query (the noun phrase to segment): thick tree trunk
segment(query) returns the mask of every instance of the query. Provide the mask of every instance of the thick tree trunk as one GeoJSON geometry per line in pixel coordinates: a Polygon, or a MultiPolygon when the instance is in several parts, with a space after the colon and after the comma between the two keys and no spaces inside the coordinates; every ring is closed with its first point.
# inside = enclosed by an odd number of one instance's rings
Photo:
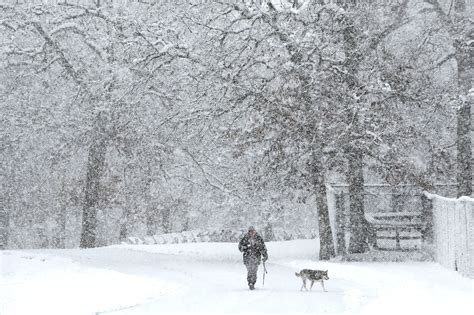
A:
{"type": "Polygon", "coordinates": [[[129,228],[131,224],[131,212],[128,206],[126,205],[123,210],[123,212],[122,217],[120,222],[119,239],[121,241],[126,241],[126,240],[129,235],[129,228]]]}
{"type": "Polygon", "coordinates": [[[146,232],[147,236],[152,236],[156,234],[156,214],[153,208],[148,207],[147,211],[146,220],[146,232]]]}
{"type": "Polygon", "coordinates": [[[169,206],[166,207],[161,210],[161,225],[164,233],[171,233],[172,229],[171,216],[171,212],[169,206]]]}
{"type": "Polygon", "coordinates": [[[458,68],[458,85],[462,95],[463,102],[457,112],[457,184],[458,182],[457,193],[458,197],[472,195],[472,148],[471,129],[472,119],[471,108],[473,100],[472,89],[472,78],[474,74],[473,68],[474,60],[474,47],[469,42],[474,42],[474,32],[466,36],[466,39],[456,44],[456,57],[458,68]]]}
{"type": "Polygon", "coordinates": [[[330,222],[327,200],[327,196],[324,171],[321,162],[315,157],[313,157],[313,184],[316,194],[316,202],[318,213],[318,221],[320,242],[319,259],[322,260],[327,260],[335,256],[334,242],[330,222]]]}
{"type": "Polygon", "coordinates": [[[423,194],[422,194],[420,198],[421,198],[422,208],[422,216],[421,214],[423,224],[423,228],[421,232],[422,240],[424,243],[433,244],[434,237],[433,224],[433,206],[432,201],[423,194]]]}
{"type": "Polygon", "coordinates": [[[131,207],[129,188],[127,177],[128,166],[125,166],[123,170],[123,185],[124,203],[122,209],[122,214],[120,219],[119,240],[122,241],[126,241],[129,236],[130,230],[131,225],[132,227],[132,216],[131,207]]]}
{"type": "Polygon", "coordinates": [[[337,255],[342,255],[346,254],[345,228],[346,224],[346,214],[344,202],[344,196],[343,192],[336,194],[336,233],[337,251],[337,255]]]}
{"type": "Polygon", "coordinates": [[[67,193],[65,189],[65,184],[66,183],[62,182],[59,195],[59,211],[57,214],[55,219],[56,223],[56,229],[52,244],[54,248],[65,248],[66,240],[65,242],[66,234],[66,221],[67,201],[68,197],[67,193]]]}
{"type": "Polygon", "coordinates": [[[466,101],[458,111],[457,116],[457,120],[458,124],[457,129],[457,197],[466,196],[472,196],[472,152],[471,145],[472,147],[471,130],[471,102],[466,101]]]}
{"type": "Polygon", "coordinates": [[[65,242],[66,234],[66,211],[67,209],[65,205],[62,205],[60,210],[56,217],[56,224],[57,226],[56,235],[54,236],[53,245],[54,248],[65,248],[66,240],[65,242]]]}
{"type": "Polygon", "coordinates": [[[152,204],[151,185],[153,181],[152,174],[152,169],[150,164],[148,162],[147,166],[146,179],[144,193],[145,193],[144,200],[146,200],[146,230],[147,236],[152,236],[156,234],[156,229],[157,215],[156,208],[152,204]]]}
{"type": "Polygon", "coordinates": [[[9,218],[8,213],[5,208],[4,206],[4,202],[0,202],[0,250],[6,249],[7,247],[9,232],[9,218]]]}
{"type": "Polygon", "coordinates": [[[363,153],[359,150],[355,150],[349,154],[349,161],[347,177],[349,188],[350,210],[350,239],[348,249],[348,253],[362,253],[368,251],[369,248],[368,243],[369,230],[368,229],[368,223],[365,218],[364,203],[364,188],[363,165],[363,153]]]}
{"type": "Polygon", "coordinates": [[[106,122],[105,115],[99,114],[96,119],[94,129],[92,143],[89,149],[86,180],[85,194],[85,198],[83,206],[82,227],[80,246],[82,248],[91,248],[97,246],[97,207],[99,203],[99,193],[101,176],[105,165],[106,143],[105,126],[106,122]]]}
{"type": "MultiPolygon", "coordinates": [[[[347,153],[348,159],[347,181],[349,185],[350,221],[350,239],[348,249],[348,253],[362,253],[369,250],[368,239],[369,233],[367,224],[364,213],[364,192],[363,163],[363,152],[359,149],[357,141],[359,136],[349,138],[350,148],[347,153]]],[[[342,34],[344,39],[343,47],[346,55],[344,63],[347,73],[345,80],[349,88],[357,95],[362,86],[358,81],[357,76],[360,64],[365,57],[358,46],[358,37],[360,30],[357,29],[349,18],[342,34]]],[[[359,117],[357,111],[358,105],[356,101],[353,108],[350,112],[348,124],[355,135],[363,134],[360,129],[359,117]]],[[[356,2],[347,2],[348,5],[354,5],[356,2]]]]}
{"type": "Polygon", "coordinates": [[[14,212],[12,200],[15,198],[11,196],[13,191],[14,187],[18,187],[15,182],[14,170],[11,170],[12,174],[5,174],[4,180],[0,182],[0,188],[2,192],[0,195],[0,250],[7,249],[8,245],[10,229],[10,211],[14,212]]]}

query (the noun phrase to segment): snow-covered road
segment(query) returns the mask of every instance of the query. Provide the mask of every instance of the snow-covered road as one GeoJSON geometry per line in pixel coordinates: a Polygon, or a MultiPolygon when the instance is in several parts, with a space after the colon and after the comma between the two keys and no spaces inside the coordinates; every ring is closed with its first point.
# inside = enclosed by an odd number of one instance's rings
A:
{"type": "Polygon", "coordinates": [[[123,245],[87,250],[54,250],[8,251],[0,252],[0,315],[57,314],[109,314],[113,315],[136,314],[181,314],[185,313],[220,314],[232,313],[261,314],[333,313],[344,314],[412,314],[416,313],[447,314],[470,314],[474,305],[474,280],[465,278],[434,263],[351,263],[319,262],[314,259],[317,242],[313,240],[268,243],[270,259],[267,265],[268,273],[263,287],[261,267],[256,291],[248,291],[246,284],[246,272],[235,244],[210,243],[168,245],[123,245]],[[300,292],[301,282],[293,273],[301,268],[328,269],[330,278],[326,285],[327,292],[323,292],[319,284],[315,284],[312,292],[300,292]]]}

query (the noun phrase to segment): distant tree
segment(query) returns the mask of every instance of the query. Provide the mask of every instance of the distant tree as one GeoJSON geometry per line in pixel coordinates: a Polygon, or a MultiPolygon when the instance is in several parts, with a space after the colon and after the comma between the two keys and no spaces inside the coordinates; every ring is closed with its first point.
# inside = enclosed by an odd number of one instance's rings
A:
{"type": "MultiPolygon", "coordinates": [[[[169,121],[170,111],[155,105],[169,101],[178,103],[180,84],[186,76],[186,72],[171,83],[166,73],[176,73],[176,67],[182,60],[189,59],[187,50],[180,45],[179,32],[172,24],[174,17],[170,6],[157,6],[150,4],[136,4],[121,13],[109,10],[106,4],[95,3],[92,7],[66,3],[58,5],[30,6],[26,5],[7,6],[0,8],[8,13],[1,26],[5,31],[6,49],[1,52],[6,58],[2,66],[14,70],[6,82],[12,83],[16,80],[15,93],[6,94],[12,105],[22,97],[18,91],[23,91],[40,105],[42,101],[51,112],[57,111],[57,119],[46,121],[57,124],[49,131],[49,135],[65,134],[69,138],[73,138],[66,122],[70,121],[78,127],[77,137],[86,141],[72,143],[88,150],[85,166],[85,180],[82,222],[81,247],[94,247],[97,243],[97,211],[103,199],[102,190],[107,155],[111,148],[123,149],[122,144],[131,140],[152,137],[155,131],[145,134],[158,126],[156,113],[162,114],[161,123],[169,121]],[[132,133],[132,126],[141,126],[143,117],[156,123],[145,128],[139,127],[132,133]],[[35,85],[30,85],[31,73],[36,73],[43,80],[35,85]],[[137,24],[134,15],[142,11],[141,22],[137,24]],[[167,20],[155,21],[161,11],[167,20]],[[48,93],[44,93],[45,87],[49,87],[48,93]],[[75,117],[70,113],[78,113],[75,117]]],[[[56,147],[44,149],[44,155],[51,155],[67,146],[59,140],[56,147]]],[[[139,147],[140,143],[133,143],[129,150],[139,147]]],[[[17,115],[18,111],[12,106],[11,115],[17,115]]],[[[20,139],[28,139],[32,136],[25,133],[20,139]]],[[[158,139],[152,147],[157,149],[158,139]]],[[[174,108],[174,117],[179,109],[174,108]]]]}
{"type": "Polygon", "coordinates": [[[259,1],[184,3],[134,2],[117,10],[107,2],[97,1],[89,5],[66,2],[56,5],[0,5],[0,101],[2,118],[0,158],[3,162],[1,174],[0,238],[19,247],[35,243],[32,226],[43,235],[44,244],[64,247],[68,216],[82,215],[80,246],[93,247],[104,243],[100,224],[116,227],[121,240],[140,230],[153,235],[159,226],[166,231],[225,225],[234,228],[244,228],[251,219],[269,230],[289,223],[282,218],[303,208],[288,206],[297,195],[316,204],[320,239],[320,259],[328,259],[335,254],[327,207],[326,186],[329,174],[343,175],[349,185],[351,226],[350,253],[368,250],[364,202],[364,180],[369,172],[392,184],[412,182],[428,190],[437,179],[447,180],[457,164],[458,195],[471,194],[472,170],[470,134],[472,95],[472,27],[466,1],[435,1],[415,2],[406,0],[392,3],[348,1],[259,1]],[[47,228],[53,226],[54,242],[50,242],[47,228]],[[18,239],[20,229],[31,236],[18,239]],[[274,214],[275,204],[285,205],[274,214]]]}

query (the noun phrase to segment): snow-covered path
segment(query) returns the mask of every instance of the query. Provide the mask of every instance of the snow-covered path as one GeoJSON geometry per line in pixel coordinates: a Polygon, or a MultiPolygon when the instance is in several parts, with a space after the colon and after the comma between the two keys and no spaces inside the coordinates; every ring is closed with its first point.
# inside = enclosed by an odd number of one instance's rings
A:
{"type": "Polygon", "coordinates": [[[181,314],[185,313],[222,314],[230,313],[263,314],[331,313],[346,314],[384,314],[438,313],[469,314],[474,304],[474,281],[460,276],[433,263],[352,263],[318,262],[313,258],[317,242],[307,241],[276,242],[267,244],[271,260],[267,263],[268,274],[262,288],[262,271],[260,267],[256,291],[248,291],[246,284],[246,272],[235,244],[213,243],[147,246],[123,245],[87,250],[56,250],[10,251],[0,252],[0,315],[27,314],[181,314]],[[327,292],[323,292],[319,284],[315,284],[312,292],[299,292],[301,282],[293,273],[302,268],[328,269],[330,278],[326,285],[327,292]]]}

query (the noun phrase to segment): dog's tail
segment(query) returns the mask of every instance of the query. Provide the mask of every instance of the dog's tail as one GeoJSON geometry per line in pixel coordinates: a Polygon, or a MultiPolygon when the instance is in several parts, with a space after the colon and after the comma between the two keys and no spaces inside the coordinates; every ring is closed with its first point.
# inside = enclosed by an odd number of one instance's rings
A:
{"type": "Polygon", "coordinates": [[[301,274],[297,272],[295,272],[295,274],[297,277],[301,277],[301,274]]]}

